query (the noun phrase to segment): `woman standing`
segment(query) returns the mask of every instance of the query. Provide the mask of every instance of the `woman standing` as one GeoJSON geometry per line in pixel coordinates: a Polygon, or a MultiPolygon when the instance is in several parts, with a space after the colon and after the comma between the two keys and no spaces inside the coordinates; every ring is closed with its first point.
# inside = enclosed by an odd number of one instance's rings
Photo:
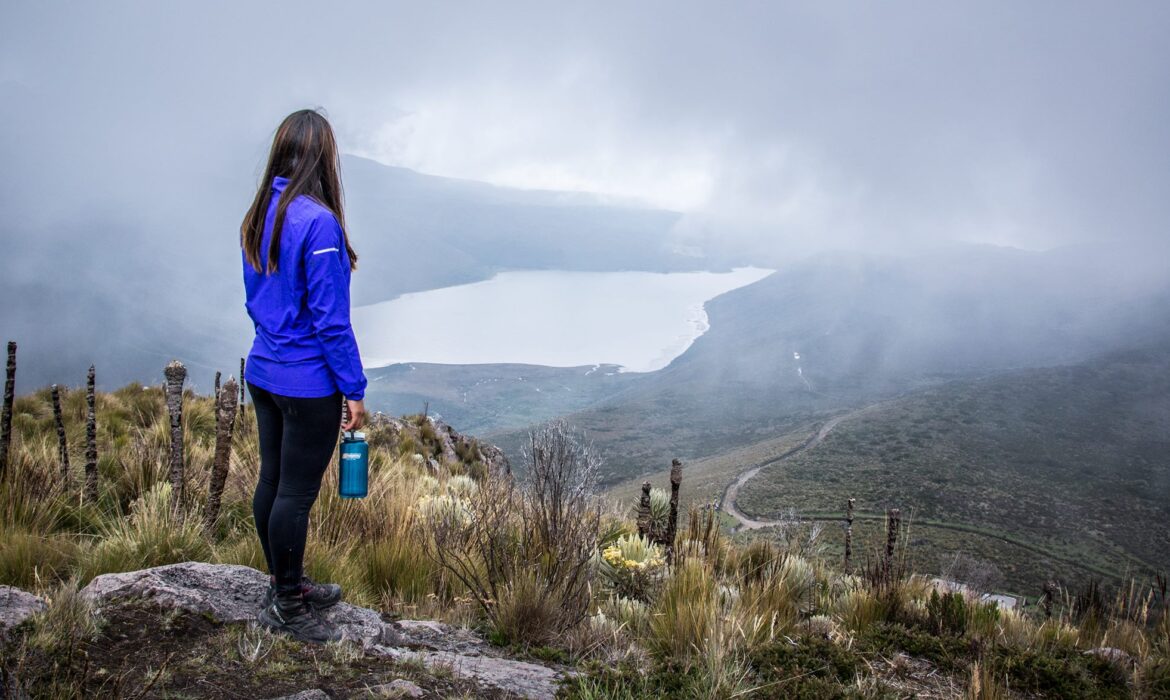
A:
{"type": "Polygon", "coordinates": [[[325,118],[313,110],[302,110],[289,115],[277,130],[261,185],[240,229],[247,312],[254,322],[256,336],[247,360],[245,377],[257,419],[261,465],[252,505],[256,526],[271,577],[265,605],[257,617],[262,624],[305,641],[323,642],[340,638],[336,627],[315,612],[341,600],[340,585],[314,583],[302,573],[309,514],[337,443],[339,427],[352,431],[364,423],[363,398],[366,384],[358,348],[350,323],[349,280],[358,259],[345,234],[339,157],[332,129],[325,118]],[[341,427],[342,397],[348,405],[348,421],[341,427]]]}

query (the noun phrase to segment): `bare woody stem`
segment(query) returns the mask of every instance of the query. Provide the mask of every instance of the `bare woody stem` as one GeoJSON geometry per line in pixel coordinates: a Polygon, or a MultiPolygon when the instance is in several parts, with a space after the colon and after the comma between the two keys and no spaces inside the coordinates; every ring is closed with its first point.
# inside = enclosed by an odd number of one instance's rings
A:
{"type": "Polygon", "coordinates": [[[883,571],[884,578],[888,581],[892,567],[893,558],[895,553],[900,525],[900,509],[894,508],[888,511],[887,516],[887,538],[883,571]]]}
{"type": "Polygon", "coordinates": [[[67,441],[60,400],[58,384],[52,384],[50,392],[55,424],[57,434],[60,469],[63,488],[68,489],[71,484],[69,459],[67,441]]]}
{"type": "Polygon", "coordinates": [[[645,481],[642,486],[642,491],[638,511],[637,524],[639,535],[644,538],[649,538],[651,535],[651,513],[650,504],[651,500],[650,496],[651,486],[650,481],[645,481]]]}
{"type": "Polygon", "coordinates": [[[238,403],[240,416],[243,417],[246,404],[246,383],[244,378],[245,366],[245,362],[246,358],[241,358],[240,361],[239,399],[238,403]]]}
{"type": "Polygon", "coordinates": [[[672,561],[677,530],[679,505],[679,494],[682,477],[682,462],[677,459],[672,459],[671,472],[671,489],[669,519],[665,537],[667,550],[666,557],[668,562],[672,561]]]}
{"type": "Polygon", "coordinates": [[[96,437],[97,433],[96,426],[95,368],[92,364],[88,369],[86,402],[87,406],[86,421],[86,432],[85,497],[86,501],[92,504],[96,504],[98,497],[98,472],[97,465],[98,457],[96,437]]]}
{"type": "Polygon", "coordinates": [[[209,487],[209,493],[205,515],[204,526],[209,533],[214,531],[217,520],[230,463],[233,432],[236,416],[238,397],[236,381],[230,377],[216,395],[216,411],[217,419],[215,452],[209,487]]]}
{"type": "Polygon", "coordinates": [[[852,526],[854,518],[854,511],[855,499],[850,498],[847,500],[845,524],[845,540],[844,569],[846,574],[852,573],[852,526]]]}
{"type": "Polygon", "coordinates": [[[170,417],[171,449],[169,479],[172,487],[171,504],[174,511],[179,512],[183,497],[184,471],[183,455],[182,414],[183,384],[188,372],[181,362],[174,360],[166,366],[164,373],[166,380],[166,403],[170,417]]]}
{"type": "Polygon", "coordinates": [[[219,417],[219,404],[218,399],[221,387],[221,372],[216,370],[214,382],[213,400],[215,407],[215,414],[216,424],[218,427],[219,417]]]}
{"type": "Polygon", "coordinates": [[[1057,592],[1058,588],[1057,584],[1050,580],[1045,582],[1042,589],[1043,594],[1040,600],[1040,606],[1044,614],[1046,619],[1050,619],[1052,615],[1053,604],[1053,600],[1057,592]]]}
{"type": "Polygon", "coordinates": [[[4,478],[7,472],[12,433],[12,422],[15,386],[16,362],[16,355],[17,345],[15,341],[9,341],[7,345],[7,361],[2,413],[0,413],[0,481],[4,478]]]}

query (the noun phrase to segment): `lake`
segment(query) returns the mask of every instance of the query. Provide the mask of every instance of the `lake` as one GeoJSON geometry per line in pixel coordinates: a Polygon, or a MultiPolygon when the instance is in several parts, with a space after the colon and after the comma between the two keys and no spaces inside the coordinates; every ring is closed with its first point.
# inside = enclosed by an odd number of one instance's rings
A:
{"type": "Polygon", "coordinates": [[[772,270],[744,266],[725,273],[701,272],[658,273],[638,271],[592,272],[551,270],[504,272],[484,281],[401,295],[391,300],[353,308],[351,317],[365,366],[370,367],[411,362],[451,364],[520,363],[562,367],[601,364],[621,365],[622,371],[649,372],[666,366],[709,328],[704,303],[715,296],[766,277],[772,270]]]}

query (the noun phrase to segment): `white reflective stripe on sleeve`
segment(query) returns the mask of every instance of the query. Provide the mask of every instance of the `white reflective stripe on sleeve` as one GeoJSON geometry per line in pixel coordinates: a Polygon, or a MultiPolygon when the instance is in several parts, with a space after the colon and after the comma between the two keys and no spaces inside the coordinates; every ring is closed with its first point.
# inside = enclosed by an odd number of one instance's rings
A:
{"type": "Polygon", "coordinates": [[[336,247],[324,248],[326,249],[317,250],[312,252],[313,255],[329,252],[335,252],[340,249],[336,247]]]}

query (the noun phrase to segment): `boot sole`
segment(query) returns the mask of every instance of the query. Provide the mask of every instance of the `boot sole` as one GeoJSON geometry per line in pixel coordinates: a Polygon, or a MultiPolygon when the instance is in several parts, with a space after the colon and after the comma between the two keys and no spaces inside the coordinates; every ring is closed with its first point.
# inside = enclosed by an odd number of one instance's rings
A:
{"type": "Polygon", "coordinates": [[[260,624],[271,631],[281,633],[303,642],[315,644],[324,644],[330,641],[337,641],[341,638],[340,636],[336,639],[321,639],[305,636],[290,628],[268,614],[268,609],[267,607],[258,612],[257,619],[260,624]]]}

